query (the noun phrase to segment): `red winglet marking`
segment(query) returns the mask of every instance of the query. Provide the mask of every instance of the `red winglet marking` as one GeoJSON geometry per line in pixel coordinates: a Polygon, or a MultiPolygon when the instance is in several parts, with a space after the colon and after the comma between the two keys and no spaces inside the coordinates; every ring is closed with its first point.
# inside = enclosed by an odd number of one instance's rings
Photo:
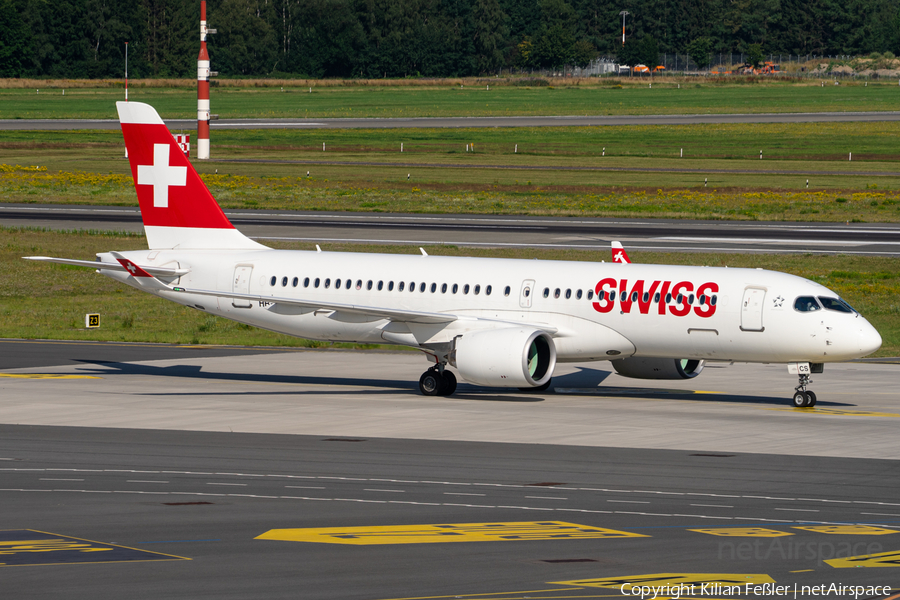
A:
{"type": "Polygon", "coordinates": [[[125,267],[132,276],[137,277],[143,277],[152,278],[153,276],[146,272],[139,266],[134,263],[130,260],[125,258],[117,258],[118,262],[124,267],[125,267]]]}

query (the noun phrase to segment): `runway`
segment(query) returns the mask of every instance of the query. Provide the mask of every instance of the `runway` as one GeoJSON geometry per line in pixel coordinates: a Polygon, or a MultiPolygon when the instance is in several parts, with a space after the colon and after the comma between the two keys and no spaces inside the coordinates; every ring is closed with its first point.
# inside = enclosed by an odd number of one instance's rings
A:
{"type": "MultiPolygon", "coordinates": [[[[670,115],[609,115],[559,116],[470,117],[376,118],[327,118],[319,119],[291,118],[256,119],[220,119],[209,122],[211,129],[345,129],[363,128],[367,129],[539,127],[650,125],[676,125],[738,123],[799,123],[822,122],[887,122],[900,120],[900,111],[880,112],[852,112],[670,115]]],[[[120,129],[119,121],[111,119],[0,119],[0,130],[47,130],[120,129]]],[[[196,127],[196,120],[184,119],[165,119],[169,128],[188,129],[196,127]]]]}
{"type": "MultiPolygon", "coordinates": [[[[356,243],[422,245],[451,245],[467,247],[508,247],[582,249],[607,251],[611,240],[620,240],[630,249],[641,251],[858,254],[900,256],[900,228],[897,224],[847,223],[793,223],[787,222],[606,219],[476,215],[433,215],[241,210],[226,210],[226,214],[234,225],[247,235],[262,240],[289,240],[313,243],[356,243]]],[[[0,224],[10,226],[31,226],[55,229],[101,229],[141,232],[142,225],[137,207],[0,204],[0,224]]]]}
{"type": "Polygon", "coordinates": [[[610,374],[604,363],[566,367],[546,393],[529,394],[461,385],[456,397],[427,399],[416,392],[414,380],[428,364],[416,353],[350,352],[267,349],[202,349],[173,346],[0,340],[0,501],[0,554],[5,592],[18,598],[61,596],[80,598],[438,598],[622,598],[621,582],[697,583],[691,598],[774,598],[776,594],[701,594],[699,583],[801,586],[798,598],[822,597],[801,587],[827,584],[891,586],[900,557],[900,511],[896,433],[896,365],[864,363],[827,366],[814,385],[821,399],[815,409],[788,408],[791,379],[781,366],[717,364],[691,382],[631,382],[610,374]]]}

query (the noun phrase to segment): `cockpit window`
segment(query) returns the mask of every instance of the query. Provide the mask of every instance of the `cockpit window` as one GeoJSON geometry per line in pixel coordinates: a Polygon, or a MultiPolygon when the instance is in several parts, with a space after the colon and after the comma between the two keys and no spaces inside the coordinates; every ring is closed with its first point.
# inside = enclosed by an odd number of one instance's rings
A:
{"type": "Polygon", "coordinates": [[[828,310],[833,310],[838,312],[849,313],[855,312],[849,304],[838,298],[818,297],[819,300],[824,308],[828,310]]]}
{"type": "Polygon", "coordinates": [[[820,306],[814,297],[810,296],[801,296],[796,299],[794,305],[795,310],[802,312],[810,312],[820,310],[820,306]]]}

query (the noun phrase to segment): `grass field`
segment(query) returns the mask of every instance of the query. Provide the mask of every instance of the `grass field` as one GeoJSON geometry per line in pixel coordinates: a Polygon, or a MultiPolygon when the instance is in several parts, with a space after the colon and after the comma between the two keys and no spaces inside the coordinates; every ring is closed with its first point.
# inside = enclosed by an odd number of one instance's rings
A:
{"type": "MultiPolygon", "coordinates": [[[[144,294],[86,269],[61,265],[29,263],[19,257],[30,255],[64,256],[92,260],[96,252],[145,248],[144,237],[115,234],[65,233],[0,227],[0,337],[9,338],[170,342],[188,344],[228,344],[326,346],[241,325],[144,294]],[[84,329],[84,314],[101,313],[101,329],[84,329]]],[[[669,264],[700,264],[712,266],[758,267],[789,272],[817,281],[839,293],[875,325],[885,340],[877,356],[900,356],[900,259],[842,256],[789,256],[701,254],[697,255],[632,252],[634,262],[669,264]]],[[[427,247],[429,254],[596,261],[596,253],[592,251],[570,251],[463,249],[445,246],[427,247]]],[[[368,252],[410,253],[409,247],[327,245],[323,249],[368,252]]],[[[312,245],[272,243],[274,247],[311,250],[312,245]]]]}
{"type": "MultiPolygon", "coordinates": [[[[463,86],[449,82],[432,86],[368,86],[293,88],[213,87],[211,94],[212,112],[223,118],[293,117],[298,118],[354,117],[411,117],[561,115],[679,114],[876,111],[897,110],[900,90],[895,82],[856,82],[821,86],[819,81],[805,81],[801,83],[767,82],[740,85],[727,81],[687,78],[668,78],[649,80],[623,79],[581,80],[567,85],[531,88],[505,85],[491,85],[491,80],[463,86]]],[[[63,96],[62,82],[46,82],[44,90],[0,88],[0,119],[65,118],[116,118],[114,102],[123,99],[123,89],[68,88],[63,96]]],[[[129,100],[151,103],[164,118],[196,118],[196,86],[175,88],[135,87],[129,90],[129,100]]]]}
{"type": "MultiPolygon", "coordinates": [[[[525,214],[889,222],[900,220],[900,154],[893,143],[900,132],[900,123],[822,123],[818,124],[648,126],[544,128],[375,130],[230,130],[213,132],[213,161],[194,162],[219,201],[227,208],[525,214]]],[[[0,197],[9,202],[135,205],[136,201],[119,131],[52,132],[0,131],[0,182],[0,197]]]]}

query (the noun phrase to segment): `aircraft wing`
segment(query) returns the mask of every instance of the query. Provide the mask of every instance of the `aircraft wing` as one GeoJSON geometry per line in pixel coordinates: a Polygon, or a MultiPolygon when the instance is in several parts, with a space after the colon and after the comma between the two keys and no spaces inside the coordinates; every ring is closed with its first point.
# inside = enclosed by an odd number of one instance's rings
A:
{"type": "Polygon", "coordinates": [[[172,287],[173,291],[192,294],[232,298],[257,302],[266,302],[306,308],[313,310],[330,310],[383,318],[394,321],[398,321],[428,324],[450,323],[458,319],[457,315],[432,312],[397,309],[315,301],[229,292],[200,290],[177,287],[172,287]]]}
{"type": "MultiPolygon", "coordinates": [[[[240,299],[255,302],[264,302],[294,306],[316,310],[335,311],[377,317],[399,322],[426,324],[445,324],[460,320],[460,316],[450,313],[442,313],[357,305],[333,303],[267,296],[217,291],[199,290],[176,287],[170,287],[173,291],[192,294],[240,299]]],[[[529,325],[553,335],[559,331],[557,327],[544,323],[530,323],[507,321],[500,319],[483,319],[479,317],[461,317],[476,320],[508,323],[518,326],[529,325]]]]}
{"type": "MultiPolygon", "coordinates": [[[[115,271],[129,271],[126,267],[119,263],[113,263],[72,259],[38,256],[24,257],[24,259],[83,267],[115,271]]],[[[188,273],[190,269],[177,269],[143,266],[140,268],[147,273],[156,277],[177,277],[188,273]]]]}

